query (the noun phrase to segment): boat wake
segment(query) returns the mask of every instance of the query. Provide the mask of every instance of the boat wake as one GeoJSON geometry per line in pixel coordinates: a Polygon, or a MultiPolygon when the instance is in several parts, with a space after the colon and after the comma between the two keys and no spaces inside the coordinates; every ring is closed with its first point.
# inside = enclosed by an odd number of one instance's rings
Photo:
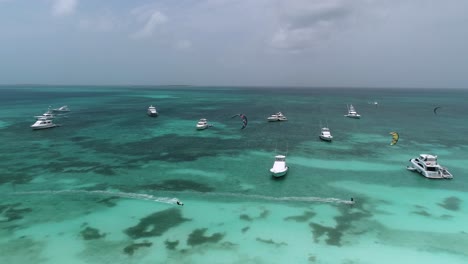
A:
{"type": "MultiPolygon", "coordinates": [[[[241,199],[281,202],[307,202],[324,203],[347,204],[354,204],[354,201],[350,200],[343,200],[343,199],[328,197],[330,198],[308,196],[300,197],[289,196],[281,197],[275,197],[271,196],[250,194],[232,193],[204,192],[182,192],[180,193],[198,196],[230,197],[241,199]]],[[[45,195],[69,195],[78,194],[91,195],[114,196],[125,198],[143,200],[177,205],[178,198],[163,197],[159,197],[149,194],[135,193],[119,192],[100,190],[89,191],[83,190],[45,190],[43,191],[32,191],[14,192],[13,195],[36,195],[40,194],[45,195]]]]}
{"type": "Polygon", "coordinates": [[[115,196],[132,199],[144,200],[163,203],[172,204],[177,204],[178,198],[161,197],[157,197],[152,195],[147,194],[135,193],[118,192],[99,190],[92,191],[80,190],[60,190],[56,191],[50,190],[45,190],[43,191],[32,191],[16,192],[12,194],[17,195],[35,195],[39,194],[58,195],[64,195],[79,194],[92,195],[115,196]]]}
{"type": "Polygon", "coordinates": [[[277,197],[261,195],[250,194],[228,193],[221,193],[211,192],[205,193],[191,192],[191,194],[203,194],[203,196],[231,197],[259,200],[269,201],[292,202],[311,202],[324,203],[347,204],[352,204],[356,203],[352,200],[343,200],[343,199],[328,197],[330,198],[318,197],[309,196],[307,197],[291,197],[287,196],[283,197],[277,197]]]}

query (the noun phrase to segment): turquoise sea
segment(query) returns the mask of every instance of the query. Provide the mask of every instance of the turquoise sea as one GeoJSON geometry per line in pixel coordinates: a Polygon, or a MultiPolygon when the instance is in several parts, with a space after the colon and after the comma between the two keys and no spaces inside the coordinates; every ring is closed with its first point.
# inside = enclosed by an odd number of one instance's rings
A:
{"type": "Polygon", "coordinates": [[[464,169],[468,159],[468,91],[444,89],[266,88],[163,86],[153,87],[31,86],[0,86],[0,263],[276,263],[438,263],[468,263],[468,176],[464,169]],[[405,169],[409,159],[423,153],[435,154],[454,176],[453,180],[430,180],[405,169]],[[72,111],[55,119],[60,127],[36,131],[31,130],[35,115],[67,104],[72,111]],[[286,154],[290,170],[283,179],[273,179],[269,172],[276,154],[286,154]],[[320,125],[328,124],[335,138],[331,143],[319,141],[320,125]],[[344,117],[347,104],[353,104],[362,117],[358,120],[344,117]],[[280,111],[290,119],[285,122],[267,122],[266,117],[280,111]],[[198,132],[195,127],[199,118],[207,118],[214,127],[198,132]],[[149,105],[155,105],[160,115],[156,119],[145,115],[149,105]],[[241,131],[242,121],[235,114],[246,114],[249,125],[241,131]],[[392,130],[400,134],[399,143],[390,145],[392,130]],[[175,205],[175,199],[182,201],[184,206],[175,205]]]}

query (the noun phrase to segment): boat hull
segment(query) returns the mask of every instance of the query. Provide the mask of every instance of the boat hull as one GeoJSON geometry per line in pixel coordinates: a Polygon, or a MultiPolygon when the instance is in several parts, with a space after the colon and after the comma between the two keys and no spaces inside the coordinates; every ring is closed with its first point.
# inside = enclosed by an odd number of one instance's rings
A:
{"type": "Polygon", "coordinates": [[[270,173],[271,172],[273,177],[282,177],[286,175],[288,171],[288,169],[290,168],[286,167],[285,170],[279,171],[275,171],[272,169],[270,169],[270,173]]]}
{"type": "Polygon", "coordinates": [[[327,142],[331,142],[333,138],[331,137],[319,136],[320,139],[327,142]]]}
{"type": "Polygon", "coordinates": [[[356,119],[360,119],[360,115],[345,115],[345,117],[356,119]]]}
{"type": "Polygon", "coordinates": [[[32,126],[30,127],[34,130],[40,130],[44,129],[53,128],[57,126],[56,124],[52,124],[54,125],[40,126],[32,126]]]}
{"type": "Polygon", "coordinates": [[[153,117],[157,117],[158,115],[158,113],[148,112],[148,116],[153,117]]]}

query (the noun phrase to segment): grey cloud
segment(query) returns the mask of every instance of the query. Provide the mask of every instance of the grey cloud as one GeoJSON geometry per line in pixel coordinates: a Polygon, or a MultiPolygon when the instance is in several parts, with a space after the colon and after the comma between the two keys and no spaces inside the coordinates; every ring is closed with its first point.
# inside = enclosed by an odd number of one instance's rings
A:
{"type": "Polygon", "coordinates": [[[273,48],[282,49],[287,49],[295,52],[314,47],[317,42],[327,38],[329,34],[334,33],[346,23],[356,10],[358,5],[362,5],[363,1],[357,0],[358,1],[324,0],[315,1],[296,0],[283,4],[278,5],[277,9],[280,26],[273,35],[270,42],[273,48]]]}

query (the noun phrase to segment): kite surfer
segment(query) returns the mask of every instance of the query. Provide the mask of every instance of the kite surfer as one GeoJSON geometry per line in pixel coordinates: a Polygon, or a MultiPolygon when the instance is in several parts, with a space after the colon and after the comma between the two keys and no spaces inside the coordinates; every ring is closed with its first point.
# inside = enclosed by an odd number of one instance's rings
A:
{"type": "Polygon", "coordinates": [[[178,205],[183,206],[184,205],[181,201],[177,200],[176,203],[178,205]]]}

